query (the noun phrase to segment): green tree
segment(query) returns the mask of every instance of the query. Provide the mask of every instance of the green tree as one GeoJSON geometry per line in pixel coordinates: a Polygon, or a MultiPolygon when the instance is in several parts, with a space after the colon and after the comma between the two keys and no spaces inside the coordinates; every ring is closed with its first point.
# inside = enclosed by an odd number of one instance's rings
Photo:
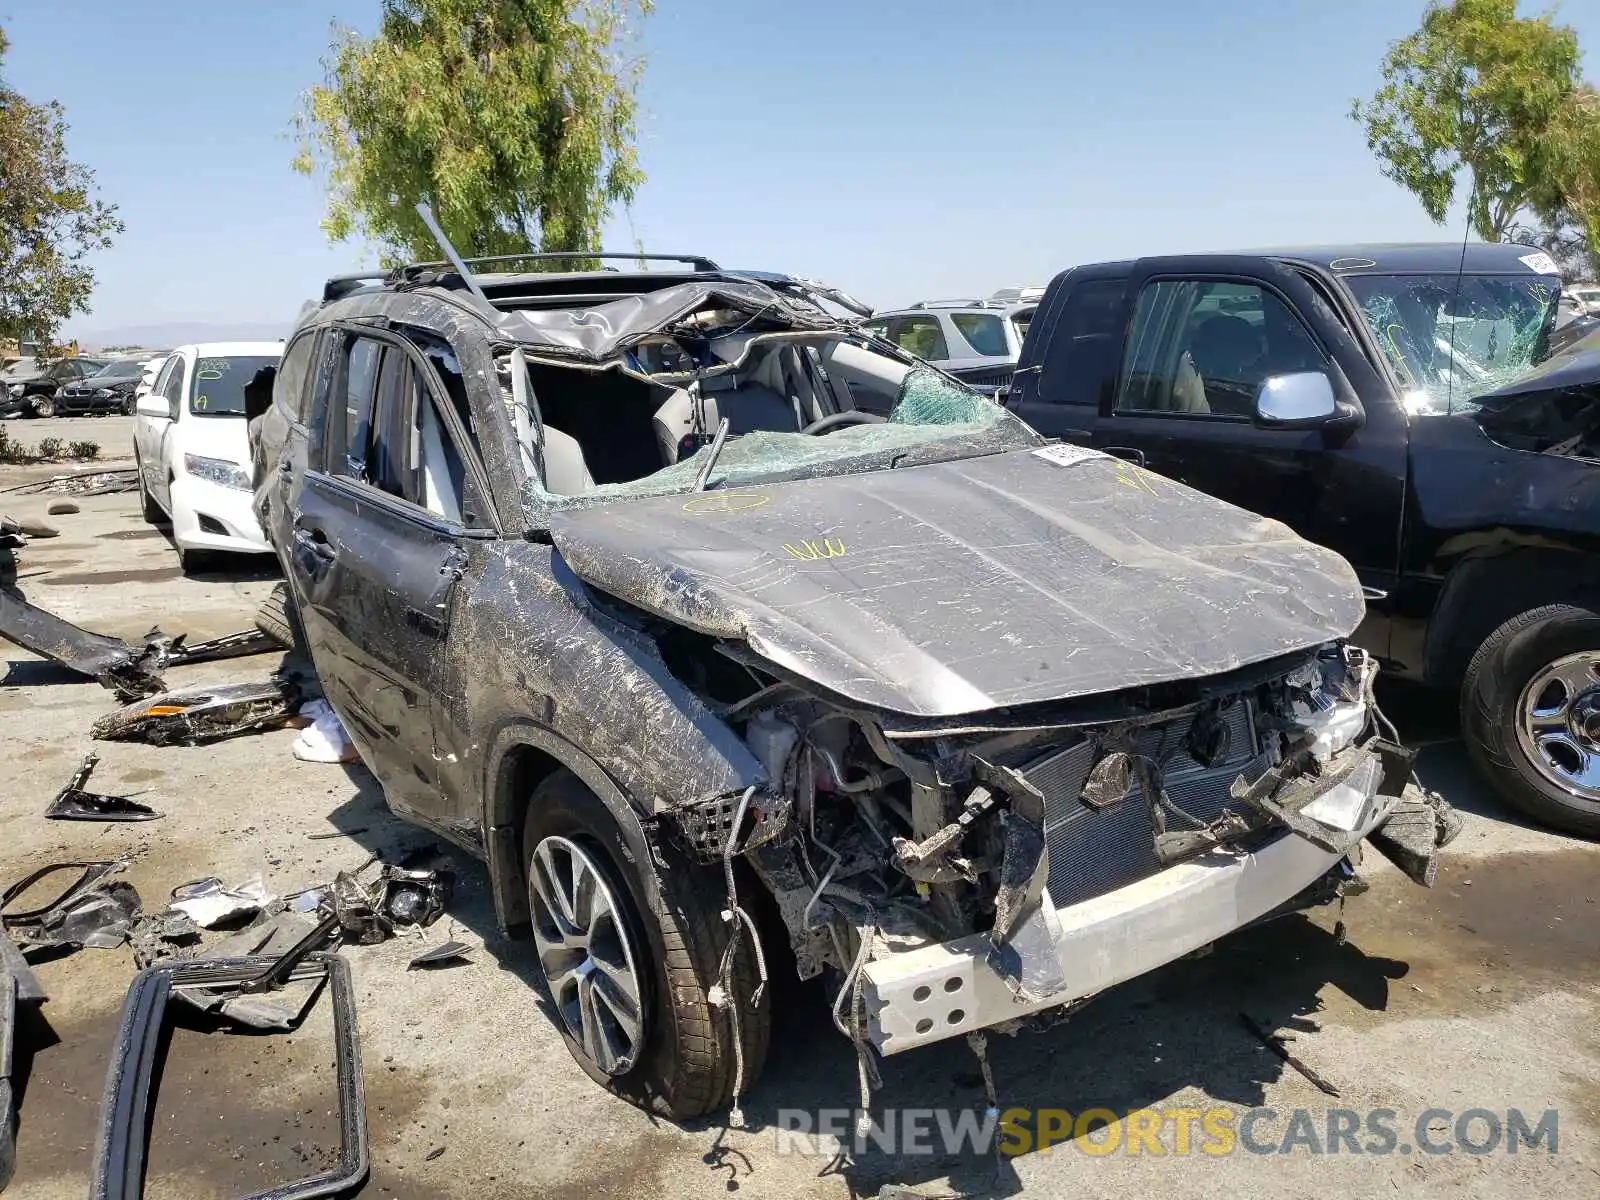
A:
{"type": "Polygon", "coordinates": [[[323,228],[334,241],[358,237],[377,243],[388,259],[437,258],[440,250],[413,208],[426,200],[455,246],[468,256],[597,248],[601,226],[614,205],[630,203],[643,177],[633,145],[639,60],[625,60],[631,17],[646,14],[652,0],[383,0],[380,31],[371,40],[337,30],[323,84],[309,89],[299,121],[298,171],[321,177],[328,196],[323,228]]]}
{"type": "MultiPolygon", "coordinates": [[[[91,170],[68,159],[64,139],[67,127],[60,103],[33,104],[11,89],[0,75],[0,338],[20,340],[31,335],[50,348],[61,324],[75,313],[87,311],[95,276],[86,261],[94,251],[106,249],[123,227],[114,207],[96,198],[91,170]]],[[[0,63],[9,43],[0,29],[0,63]]]]}
{"type": "Polygon", "coordinates": [[[1579,98],[1579,50],[1576,32],[1546,16],[1518,18],[1515,0],[1431,0],[1419,31],[1391,45],[1383,64],[1384,83],[1368,102],[1354,101],[1350,115],[1361,125],[1385,175],[1415,194],[1432,220],[1442,224],[1464,172],[1468,213],[1474,231],[1486,241],[1501,241],[1527,210],[1549,215],[1566,206],[1563,188],[1571,182],[1572,140],[1586,125],[1579,98]]]}

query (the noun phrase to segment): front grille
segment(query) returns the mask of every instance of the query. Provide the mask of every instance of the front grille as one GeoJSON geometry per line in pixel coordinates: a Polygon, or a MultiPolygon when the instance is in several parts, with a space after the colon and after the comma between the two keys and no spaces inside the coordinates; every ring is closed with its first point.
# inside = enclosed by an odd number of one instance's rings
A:
{"type": "MultiPolygon", "coordinates": [[[[1045,832],[1049,849],[1049,893],[1056,906],[1076,904],[1147,877],[1163,869],[1153,849],[1153,830],[1142,790],[1136,781],[1122,802],[1098,813],[1078,800],[1095,758],[1094,744],[1086,740],[1033,761],[1022,772],[1046,798],[1045,832]]],[[[1215,767],[1206,767],[1190,754],[1185,743],[1192,719],[1187,717],[1142,731],[1135,740],[1138,751],[1161,764],[1166,791],[1175,804],[1201,821],[1210,822],[1223,813],[1230,803],[1229,785],[1241,774],[1253,781],[1271,764],[1258,750],[1250,704],[1240,701],[1221,714],[1229,733],[1227,754],[1215,767]]],[[[1181,819],[1169,817],[1168,829],[1186,828],[1181,819]]]]}

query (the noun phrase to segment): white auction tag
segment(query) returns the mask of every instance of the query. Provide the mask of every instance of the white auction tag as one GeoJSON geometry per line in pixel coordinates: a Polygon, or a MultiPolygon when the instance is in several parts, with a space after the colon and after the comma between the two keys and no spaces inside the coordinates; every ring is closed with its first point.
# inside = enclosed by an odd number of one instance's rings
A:
{"type": "Polygon", "coordinates": [[[1072,466],[1088,460],[1109,458],[1110,456],[1090,448],[1064,443],[1057,443],[1031,451],[1034,455],[1061,466],[1072,466]]]}

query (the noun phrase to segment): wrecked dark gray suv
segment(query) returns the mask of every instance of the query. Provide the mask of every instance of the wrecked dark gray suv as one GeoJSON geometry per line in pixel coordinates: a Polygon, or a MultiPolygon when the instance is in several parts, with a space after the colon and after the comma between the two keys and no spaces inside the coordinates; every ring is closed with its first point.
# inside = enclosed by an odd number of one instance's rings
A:
{"type": "Polygon", "coordinates": [[[436,264],[332,283],[286,346],[272,407],[256,428],[257,505],[285,569],[325,691],[397,811],[486,859],[500,921],[531,933],[568,1046],[590,1076],[619,1094],[680,1118],[734,1103],[762,1065],[778,979],[757,930],[785,935],[800,977],[827,976],[836,1024],[867,1060],[1060,1009],[1262,919],[1332,900],[1350,890],[1358,844],[1369,838],[1423,883],[1454,820],[1444,804],[1401,796],[1410,758],[1375,734],[1372,660],[1343,641],[1362,618],[1362,594],[1348,565],[1285,528],[1101,454],[1045,441],[1010,413],[832,312],[814,284],[689,261],[662,269],[461,272],[436,264]]]}

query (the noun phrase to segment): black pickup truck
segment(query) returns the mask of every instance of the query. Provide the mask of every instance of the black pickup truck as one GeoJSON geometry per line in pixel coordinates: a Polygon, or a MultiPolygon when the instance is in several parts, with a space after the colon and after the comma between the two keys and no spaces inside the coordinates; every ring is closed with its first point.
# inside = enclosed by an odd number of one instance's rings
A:
{"type": "Polygon", "coordinates": [[[1040,305],[1004,403],[1043,433],[1100,449],[1275,519],[1347,557],[1365,585],[1369,615],[1356,638],[1393,673],[1460,692],[1465,739],[1478,765],[1508,801],[1554,827],[1600,836],[1600,335],[1553,340],[1560,285],[1553,262],[1530,246],[1455,245],[1345,247],[1153,258],[1072,268],[1054,278],[1040,305]]]}

